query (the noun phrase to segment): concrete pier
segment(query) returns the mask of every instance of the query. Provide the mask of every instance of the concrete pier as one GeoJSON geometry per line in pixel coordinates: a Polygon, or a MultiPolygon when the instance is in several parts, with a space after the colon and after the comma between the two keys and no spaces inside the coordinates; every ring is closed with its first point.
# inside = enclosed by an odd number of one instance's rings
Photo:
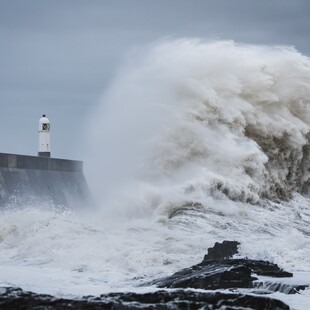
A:
{"type": "Polygon", "coordinates": [[[83,171],[83,162],[80,161],[21,155],[0,153],[0,208],[5,207],[15,207],[32,205],[60,207],[60,208],[69,207],[69,208],[82,207],[91,202],[90,193],[83,171]]]}

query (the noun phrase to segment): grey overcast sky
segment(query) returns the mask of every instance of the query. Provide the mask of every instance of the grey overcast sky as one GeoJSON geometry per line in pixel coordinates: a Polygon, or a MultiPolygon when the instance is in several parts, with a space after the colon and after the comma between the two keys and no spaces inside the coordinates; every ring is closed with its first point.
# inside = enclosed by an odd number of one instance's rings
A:
{"type": "Polygon", "coordinates": [[[126,53],[136,47],[164,37],[197,37],[205,39],[231,39],[239,42],[263,44],[277,44],[292,45],[306,55],[310,55],[310,0],[305,0],[0,0],[0,152],[16,153],[36,155],[37,149],[37,123],[41,113],[46,113],[51,120],[53,132],[52,139],[53,153],[54,157],[81,158],[79,151],[83,146],[83,133],[88,120],[126,53]]]}

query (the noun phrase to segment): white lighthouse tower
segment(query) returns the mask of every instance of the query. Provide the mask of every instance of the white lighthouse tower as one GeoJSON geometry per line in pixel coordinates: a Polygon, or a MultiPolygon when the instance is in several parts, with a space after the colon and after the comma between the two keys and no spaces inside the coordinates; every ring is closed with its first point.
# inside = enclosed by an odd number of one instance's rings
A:
{"type": "Polygon", "coordinates": [[[38,156],[45,157],[50,157],[51,152],[50,135],[50,123],[48,119],[45,114],[43,114],[39,121],[39,147],[38,156]]]}

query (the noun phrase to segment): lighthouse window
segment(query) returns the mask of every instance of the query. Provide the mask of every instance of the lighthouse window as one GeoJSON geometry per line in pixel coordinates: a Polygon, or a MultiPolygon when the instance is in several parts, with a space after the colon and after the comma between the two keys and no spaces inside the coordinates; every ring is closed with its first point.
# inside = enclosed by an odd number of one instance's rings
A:
{"type": "Polygon", "coordinates": [[[46,123],[43,123],[42,129],[48,131],[46,130],[50,130],[50,124],[46,123]]]}

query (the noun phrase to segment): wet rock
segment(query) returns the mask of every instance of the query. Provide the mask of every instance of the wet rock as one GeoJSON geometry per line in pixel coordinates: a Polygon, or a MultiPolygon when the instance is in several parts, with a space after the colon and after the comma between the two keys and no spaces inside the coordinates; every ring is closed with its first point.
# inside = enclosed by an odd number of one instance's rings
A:
{"type": "Polygon", "coordinates": [[[238,245],[240,245],[240,243],[236,241],[229,241],[225,240],[221,243],[216,242],[214,246],[214,247],[208,249],[208,253],[209,254],[205,255],[204,260],[217,259],[225,259],[230,258],[234,255],[238,253],[238,245]]]}
{"type": "Polygon", "coordinates": [[[72,299],[58,298],[48,295],[37,294],[30,292],[26,292],[18,288],[0,288],[0,308],[4,310],[13,309],[21,309],[25,310],[32,309],[36,310],[81,309],[112,309],[116,310],[133,309],[156,309],[160,310],[169,309],[182,309],[186,310],[203,309],[247,309],[286,310],[290,308],[282,301],[259,296],[247,295],[234,293],[210,292],[201,292],[185,290],[163,291],[158,291],[144,294],[130,293],[118,293],[103,295],[99,297],[91,296],[84,297],[80,299],[72,299]]]}
{"type": "Polygon", "coordinates": [[[206,255],[201,263],[177,272],[170,276],[153,281],[152,284],[162,288],[196,288],[212,290],[216,289],[237,288],[253,288],[253,281],[258,279],[251,275],[253,274],[275,277],[292,277],[293,274],[285,271],[275,264],[266,261],[258,260],[253,260],[245,258],[241,258],[235,259],[229,258],[236,254],[239,243],[235,241],[225,241],[222,243],[216,243],[214,247],[208,249],[208,254],[206,255]]]}
{"type": "MultiPolygon", "coordinates": [[[[241,264],[251,269],[255,274],[260,275],[275,277],[292,277],[293,275],[292,273],[284,271],[284,270],[278,267],[278,265],[266,261],[258,260],[251,260],[246,258],[244,259],[237,259],[231,260],[229,264],[236,265],[241,264]]],[[[238,246],[241,244],[237,241],[229,241],[225,240],[221,243],[215,242],[214,247],[208,249],[208,254],[206,254],[201,264],[206,263],[207,265],[209,260],[223,260],[231,258],[238,253],[238,246]]]]}
{"type": "Polygon", "coordinates": [[[158,287],[175,288],[196,288],[212,290],[214,289],[229,288],[252,288],[252,282],[258,279],[251,276],[251,269],[240,264],[233,266],[229,260],[217,261],[219,260],[210,260],[206,263],[203,263],[187,268],[175,273],[171,276],[153,281],[152,284],[156,284],[158,287]]]}
{"type": "MultiPolygon", "coordinates": [[[[240,265],[240,264],[246,267],[251,269],[251,271],[257,275],[267,276],[280,278],[285,277],[293,277],[293,274],[289,272],[285,271],[276,264],[261,260],[253,260],[245,258],[243,259],[230,259],[226,260],[226,263],[234,266],[235,265],[240,265]]],[[[207,261],[203,261],[202,264],[208,264],[208,259],[207,261]]]]}
{"type": "Polygon", "coordinates": [[[201,264],[209,265],[211,259],[214,263],[214,260],[225,260],[227,264],[234,266],[241,265],[251,269],[254,274],[275,277],[292,277],[293,274],[285,271],[275,264],[271,263],[267,261],[259,260],[253,260],[245,258],[239,259],[234,259],[228,260],[238,253],[238,247],[240,243],[236,241],[229,241],[225,240],[221,243],[215,242],[214,247],[208,249],[208,254],[204,258],[201,264]]]}

